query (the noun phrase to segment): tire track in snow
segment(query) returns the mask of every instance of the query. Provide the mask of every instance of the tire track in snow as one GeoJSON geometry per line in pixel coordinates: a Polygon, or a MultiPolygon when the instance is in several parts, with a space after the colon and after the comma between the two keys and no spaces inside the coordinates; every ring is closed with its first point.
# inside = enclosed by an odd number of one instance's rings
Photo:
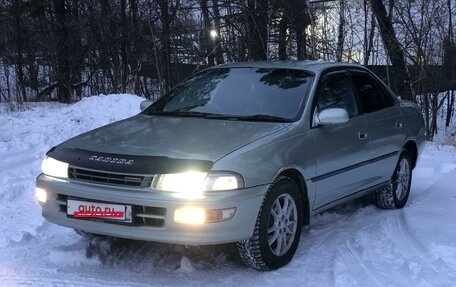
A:
{"type": "Polygon", "coordinates": [[[82,278],[80,277],[72,279],[58,279],[50,277],[55,275],[53,274],[48,277],[37,278],[39,277],[31,278],[26,278],[19,276],[4,276],[0,275],[0,282],[2,282],[2,286],[17,286],[21,285],[28,286],[82,286],[80,285],[96,287],[117,286],[127,286],[132,287],[139,286],[151,286],[150,283],[137,283],[130,281],[111,281],[105,280],[98,278],[89,278],[85,276],[82,278]]]}
{"type": "Polygon", "coordinates": [[[420,269],[418,275],[432,285],[437,285],[441,286],[448,282],[448,277],[449,277],[456,282],[456,276],[451,275],[453,271],[448,269],[446,265],[427,259],[432,257],[427,249],[411,232],[406,220],[405,215],[403,210],[398,210],[399,216],[388,216],[386,217],[382,227],[388,237],[397,247],[398,252],[402,255],[409,265],[413,260],[418,262],[420,269]]]}
{"type": "MultiPolygon", "coordinates": [[[[358,280],[362,278],[362,282],[359,282],[361,286],[385,286],[376,277],[371,270],[374,270],[367,265],[364,261],[359,253],[352,244],[349,240],[345,240],[345,248],[339,248],[340,257],[338,258],[343,262],[345,266],[349,266],[348,273],[352,274],[355,279],[358,280]]],[[[337,278],[337,275],[333,276],[337,278]]]]}
{"type": "Polygon", "coordinates": [[[1,172],[5,171],[7,175],[12,175],[16,179],[23,173],[17,173],[17,170],[21,169],[22,170],[28,172],[32,170],[32,164],[39,159],[33,152],[28,151],[26,152],[13,155],[7,155],[5,159],[0,163],[0,170],[1,172]]]}

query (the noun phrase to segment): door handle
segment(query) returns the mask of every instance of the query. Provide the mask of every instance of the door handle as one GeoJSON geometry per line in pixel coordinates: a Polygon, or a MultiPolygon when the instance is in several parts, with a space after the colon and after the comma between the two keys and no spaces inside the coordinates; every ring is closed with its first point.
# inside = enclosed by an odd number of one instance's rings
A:
{"type": "Polygon", "coordinates": [[[395,125],[397,129],[403,128],[402,127],[403,125],[401,121],[397,121],[395,125]]]}
{"type": "Polygon", "coordinates": [[[364,140],[368,138],[368,133],[364,131],[359,131],[358,133],[358,137],[360,140],[364,140]]]}

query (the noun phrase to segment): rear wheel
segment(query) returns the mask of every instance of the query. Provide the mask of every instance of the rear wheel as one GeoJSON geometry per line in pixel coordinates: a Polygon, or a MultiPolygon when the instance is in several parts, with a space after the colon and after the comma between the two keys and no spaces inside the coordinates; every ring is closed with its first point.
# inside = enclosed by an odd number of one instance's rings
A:
{"type": "Polygon", "coordinates": [[[253,235],[250,239],[237,242],[238,251],[241,257],[246,264],[255,269],[264,271],[277,269],[287,264],[293,257],[299,243],[301,233],[303,213],[303,209],[301,195],[300,191],[296,183],[288,177],[280,176],[271,185],[266,194],[259,212],[253,235]]]}
{"type": "Polygon", "coordinates": [[[407,201],[409,196],[412,176],[412,163],[411,158],[408,152],[404,151],[401,155],[393,175],[389,186],[381,190],[376,192],[376,203],[378,207],[386,209],[390,209],[401,208],[405,205],[407,201]]]}

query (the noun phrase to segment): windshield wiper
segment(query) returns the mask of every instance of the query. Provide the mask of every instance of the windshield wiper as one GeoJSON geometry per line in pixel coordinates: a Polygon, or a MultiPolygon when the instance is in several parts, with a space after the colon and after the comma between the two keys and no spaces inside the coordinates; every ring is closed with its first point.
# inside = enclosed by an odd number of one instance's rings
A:
{"type": "Polygon", "coordinates": [[[202,112],[192,111],[185,111],[177,110],[175,111],[156,111],[148,113],[148,115],[152,115],[169,116],[173,116],[192,117],[202,117],[202,118],[214,116],[219,116],[216,114],[202,112]]]}
{"type": "Polygon", "coordinates": [[[278,122],[292,122],[294,121],[290,119],[277,116],[268,115],[264,114],[255,114],[257,115],[238,116],[239,121],[240,120],[251,121],[259,121],[278,122]]]}
{"type": "Polygon", "coordinates": [[[244,115],[227,115],[210,113],[204,112],[190,111],[178,110],[173,111],[157,111],[148,113],[148,115],[170,116],[187,117],[195,117],[211,119],[234,120],[234,121],[238,120],[243,121],[257,121],[278,122],[292,122],[292,120],[285,118],[281,117],[262,114],[250,115],[242,116],[244,115]]]}

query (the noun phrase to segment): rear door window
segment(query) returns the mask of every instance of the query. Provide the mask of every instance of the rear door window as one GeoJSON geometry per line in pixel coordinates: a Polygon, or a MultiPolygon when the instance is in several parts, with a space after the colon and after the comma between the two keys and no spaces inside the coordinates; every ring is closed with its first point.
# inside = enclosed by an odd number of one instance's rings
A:
{"type": "Polygon", "coordinates": [[[363,108],[364,112],[369,113],[373,112],[390,107],[394,105],[394,100],[384,90],[380,88],[379,83],[374,78],[367,74],[353,74],[352,78],[360,99],[361,104],[363,108]]]}

